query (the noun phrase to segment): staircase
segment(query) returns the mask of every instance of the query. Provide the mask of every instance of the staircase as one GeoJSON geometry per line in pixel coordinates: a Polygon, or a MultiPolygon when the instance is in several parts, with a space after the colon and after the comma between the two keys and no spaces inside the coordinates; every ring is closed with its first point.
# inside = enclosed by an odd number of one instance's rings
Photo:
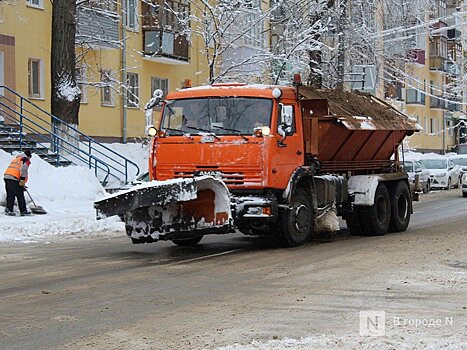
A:
{"type": "Polygon", "coordinates": [[[22,152],[28,149],[54,166],[83,165],[93,170],[96,176],[104,186],[118,187],[129,182],[139,174],[139,168],[137,164],[101,143],[82,133],[75,128],[49,113],[8,87],[0,85],[0,91],[4,91],[0,98],[0,149],[10,153],[17,151],[22,152]]]}

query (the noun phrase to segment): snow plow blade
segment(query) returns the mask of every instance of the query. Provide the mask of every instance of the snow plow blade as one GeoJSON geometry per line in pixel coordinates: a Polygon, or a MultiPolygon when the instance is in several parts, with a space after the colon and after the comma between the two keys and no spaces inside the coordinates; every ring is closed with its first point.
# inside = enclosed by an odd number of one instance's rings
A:
{"type": "Polygon", "coordinates": [[[155,181],[140,185],[95,202],[94,206],[97,211],[97,218],[100,219],[115,215],[119,215],[124,218],[127,235],[132,239],[133,243],[148,243],[163,240],[183,239],[197,237],[210,233],[225,233],[232,232],[232,217],[230,207],[230,196],[226,185],[221,181],[209,176],[161,181],[155,181]]]}

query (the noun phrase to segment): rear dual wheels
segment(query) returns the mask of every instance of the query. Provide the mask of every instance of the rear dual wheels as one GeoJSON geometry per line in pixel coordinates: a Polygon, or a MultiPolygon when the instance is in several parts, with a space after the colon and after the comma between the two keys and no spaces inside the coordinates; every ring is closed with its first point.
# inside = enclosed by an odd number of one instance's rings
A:
{"type": "Polygon", "coordinates": [[[410,193],[409,189],[407,185],[404,181],[399,181],[395,187],[392,194],[391,199],[391,210],[392,212],[391,217],[390,230],[393,232],[401,232],[406,230],[408,226],[410,221],[411,211],[411,200],[410,193]]]}
{"type": "Polygon", "coordinates": [[[373,206],[354,206],[353,212],[346,220],[349,231],[355,235],[380,236],[385,234],[389,231],[398,232],[405,231],[409,225],[411,208],[410,205],[410,193],[407,185],[404,181],[400,181],[391,187],[391,197],[387,186],[383,183],[380,183],[377,188],[375,194],[373,206]]]}

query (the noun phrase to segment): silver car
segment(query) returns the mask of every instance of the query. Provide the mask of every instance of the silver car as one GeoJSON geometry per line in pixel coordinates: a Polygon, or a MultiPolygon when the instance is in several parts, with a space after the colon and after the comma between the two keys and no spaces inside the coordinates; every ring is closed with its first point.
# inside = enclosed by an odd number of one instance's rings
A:
{"type": "Polygon", "coordinates": [[[419,160],[405,160],[403,163],[404,170],[407,172],[409,179],[409,184],[415,184],[415,178],[417,174],[419,177],[419,183],[423,193],[428,193],[431,188],[430,181],[431,183],[430,176],[430,172],[423,166],[419,160]]]}

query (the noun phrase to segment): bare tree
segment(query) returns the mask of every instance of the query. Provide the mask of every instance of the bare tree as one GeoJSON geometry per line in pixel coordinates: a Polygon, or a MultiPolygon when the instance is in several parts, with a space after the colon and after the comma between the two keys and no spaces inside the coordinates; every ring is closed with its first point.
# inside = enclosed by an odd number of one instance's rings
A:
{"type": "MultiPolygon", "coordinates": [[[[66,123],[70,124],[73,128],[77,128],[79,122],[78,117],[79,113],[81,93],[76,82],[76,73],[75,68],[76,60],[75,47],[76,25],[76,0],[53,0],[52,17],[51,69],[51,113],[66,123]]],[[[72,152],[77,143],[77,139],[74,130],[67,127],[62,123],[54,119],[52,122],[56,131],[61,139],[66,140],[58,143],[62,147],[72,152]]]]}

